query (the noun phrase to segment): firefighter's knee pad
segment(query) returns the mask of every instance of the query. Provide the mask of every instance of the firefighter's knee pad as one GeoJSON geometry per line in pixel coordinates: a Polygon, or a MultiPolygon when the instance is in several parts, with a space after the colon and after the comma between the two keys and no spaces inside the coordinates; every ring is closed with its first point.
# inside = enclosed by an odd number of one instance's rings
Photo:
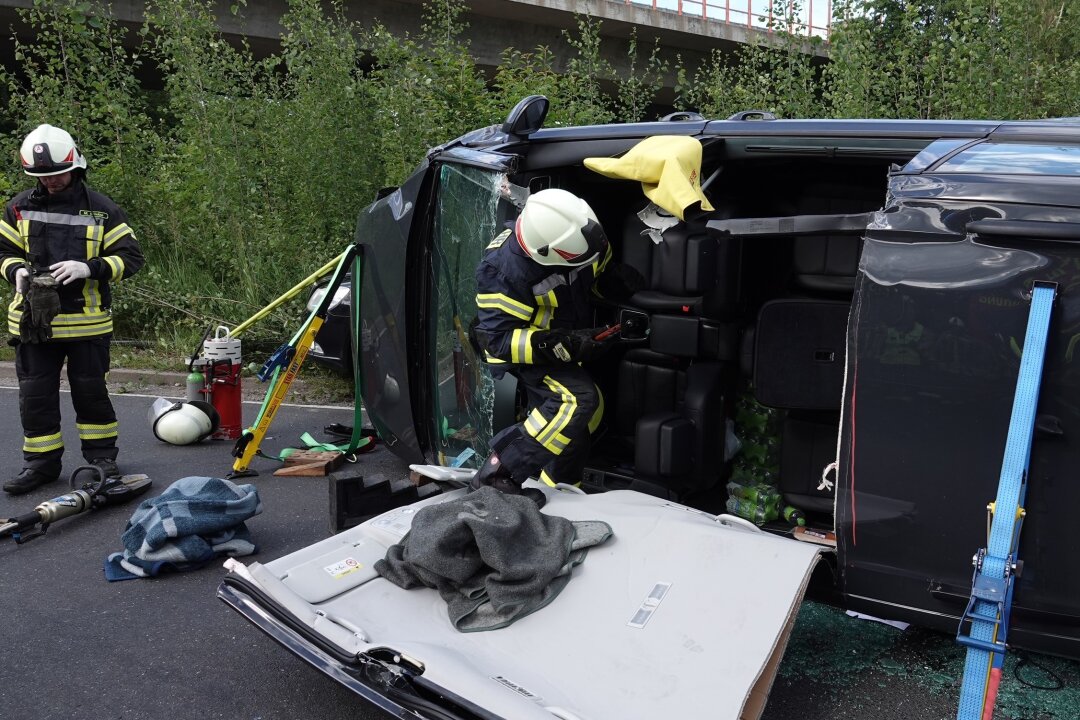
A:
{"type": "Polygon", "coordinates": [[[32,377],[25,377],[19,380],[20,395],[24,402],[33,403],[38,400],[42,399],[55,394],[59,392],[59,379],[48,377],[32,377]]]}
{"type": "Polygon", "coordinates": [[[72,393],[80,395],[84,397],[108,397],[107,384],[104,375],[74,375],[69,377],[69,380],[72,393]]]}

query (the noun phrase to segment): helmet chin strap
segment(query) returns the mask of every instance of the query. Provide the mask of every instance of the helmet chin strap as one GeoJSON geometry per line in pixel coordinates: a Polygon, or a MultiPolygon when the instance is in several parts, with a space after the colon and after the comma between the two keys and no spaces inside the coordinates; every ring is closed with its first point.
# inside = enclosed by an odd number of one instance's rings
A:
{"type": "Polygon", "coordinates": [[[589,253],[594,256],[603,253],[608,244],[606,234],[600,224],[590,218],[582,229],[582,234],[586,240],[589,253]]]}

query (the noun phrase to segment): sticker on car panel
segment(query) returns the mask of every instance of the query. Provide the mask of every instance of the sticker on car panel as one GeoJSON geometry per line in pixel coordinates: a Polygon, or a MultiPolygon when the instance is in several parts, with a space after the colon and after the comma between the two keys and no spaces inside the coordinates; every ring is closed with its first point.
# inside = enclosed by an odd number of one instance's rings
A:
{"type": "Polygon", "coordinates": [[[668,582],[657,582],[628,623],[629,626],[640,629],[644,628],[658,608],[670,589],[672,583],[668,582]]]}
{"type": "Polygon", "coordinates": [[[364,565],[350,556],[340,561],[324,567],[324,570],[335,579],[340,579],[352,573],[363,569],[364,565]]]}

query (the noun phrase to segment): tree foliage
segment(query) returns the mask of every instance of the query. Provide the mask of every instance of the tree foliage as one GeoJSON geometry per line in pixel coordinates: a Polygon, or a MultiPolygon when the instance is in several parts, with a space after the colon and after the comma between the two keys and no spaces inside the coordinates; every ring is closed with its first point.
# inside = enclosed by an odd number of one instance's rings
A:
{"type": "MultiPolygon", "coordinates": [[[[365,27],[346,19],[340,0],[287,0],[279,51],[263,58],[221,34],[214,0],[149,0],[144,25],[134,32],[115,21],[105,0],[35,0],[20,16],[33,32],[33,42],[11,38],[16,65],[0,69],[0,156],[12,159],[24,134],[43,121],[70,129],[90,163],[90,181],[127,208],[149,261],[144,271],[116,288],[117,331],[124,336],[186,341],[212,321],[234,326],[341,251],[352,235],[356,214],[383,187],[400,183],[429,149],[473,128],[498,123],[522,96],[540,93],[551,98],[550,126],[653,119],[663,84],[674,78],[677,109],[694,109],[715,118],[752,107],[790,117],[972,117],[1011,118],[1080,115],[1080,5],[1062,0],[837,0],[826,64],[820,40],[807,38],[796,0],[776,0],[777,21],[731,56],[715,53],[699,67],[662,61],[659,45],[631,38],[611,53],[599,20],[581,16],[556,47],[507,48],[494,74],[487,78],[469,54],[465,0],[427,0],[417,36],[394,36],[379,22],[365,27]],[[618,73],[608,59],[624,52],[629,69],[618,73]],[[160,78],[161,89],[146,90],[139,81],[148,74],[160,78]]],[[[0,195],[8,197],[29,184],[15,166],[0,166],[0,195]]],[[[260,331],[275,338],[296,324],[295,307],[260,325],[260,331]]],[[[243,16],[246,0],[235,0],[229,11],[243,16]]]]}
{"type": "Polygon", "coordinates": [[[839,0],[836,10],[839,20],[832,38],[832,60],[825,80],[830,112],[838,116],[946,118],[977,117],[1011,119],[1077,115],[1080,95],[1080,5],[1062,0],[839,0]]]}

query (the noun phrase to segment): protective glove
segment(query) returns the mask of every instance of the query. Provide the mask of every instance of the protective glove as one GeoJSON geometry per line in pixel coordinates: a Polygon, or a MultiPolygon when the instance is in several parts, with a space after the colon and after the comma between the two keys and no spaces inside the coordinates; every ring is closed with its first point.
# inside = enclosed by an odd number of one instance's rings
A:
{"type": "Polygon", "coordinates": [[[554,330],[543,333],[534,333],[532,340],[534,355],[539,355],[550,362],[585,362],[600,357],[614,344],[611,337],[601,340],[595,338],[609,328],[597,328],[568,331],[562,330],[554,330]]]}
{"type": "Polygon", "coordinates": [[[30,282],[23,304],[23,313],[20,323],[20,338],[23,342],[32,343],[46,342],[52,338],[51,322],[60,311],[60,302],[55,279],[48,275],[35,278],[30,282]]]}
{"type": "Polygon", "coordinates": [[[52,272],[52,276],[59,282],[65,285],[80,279],[90,278],[90,269],[87,263],[73,260],[69,260],[53,264],[49,268],[52,272]]]}
{"type": "Polygon", "coordinates": [[[614,344],[615,332],[603,339],[596,339],[603,333],[608,330],[606,327],[570,331],[569,336],[572,347],[571,355],[574,361],[587,362],[598,358],[605,354],[614,344]]]}
{"type": "Polygon", "coordinates": [[[573,362],[573,346],[567,332],[561,330],[532,333],[531,340],[534,362],[573,362]]]}
{"type": "Polygon", "coordinates": [[[25,267],[20,267],[15,274],[15,287],[17,293],[25,295],[29,287],[31,276],[30,271],[25,267]]]}

